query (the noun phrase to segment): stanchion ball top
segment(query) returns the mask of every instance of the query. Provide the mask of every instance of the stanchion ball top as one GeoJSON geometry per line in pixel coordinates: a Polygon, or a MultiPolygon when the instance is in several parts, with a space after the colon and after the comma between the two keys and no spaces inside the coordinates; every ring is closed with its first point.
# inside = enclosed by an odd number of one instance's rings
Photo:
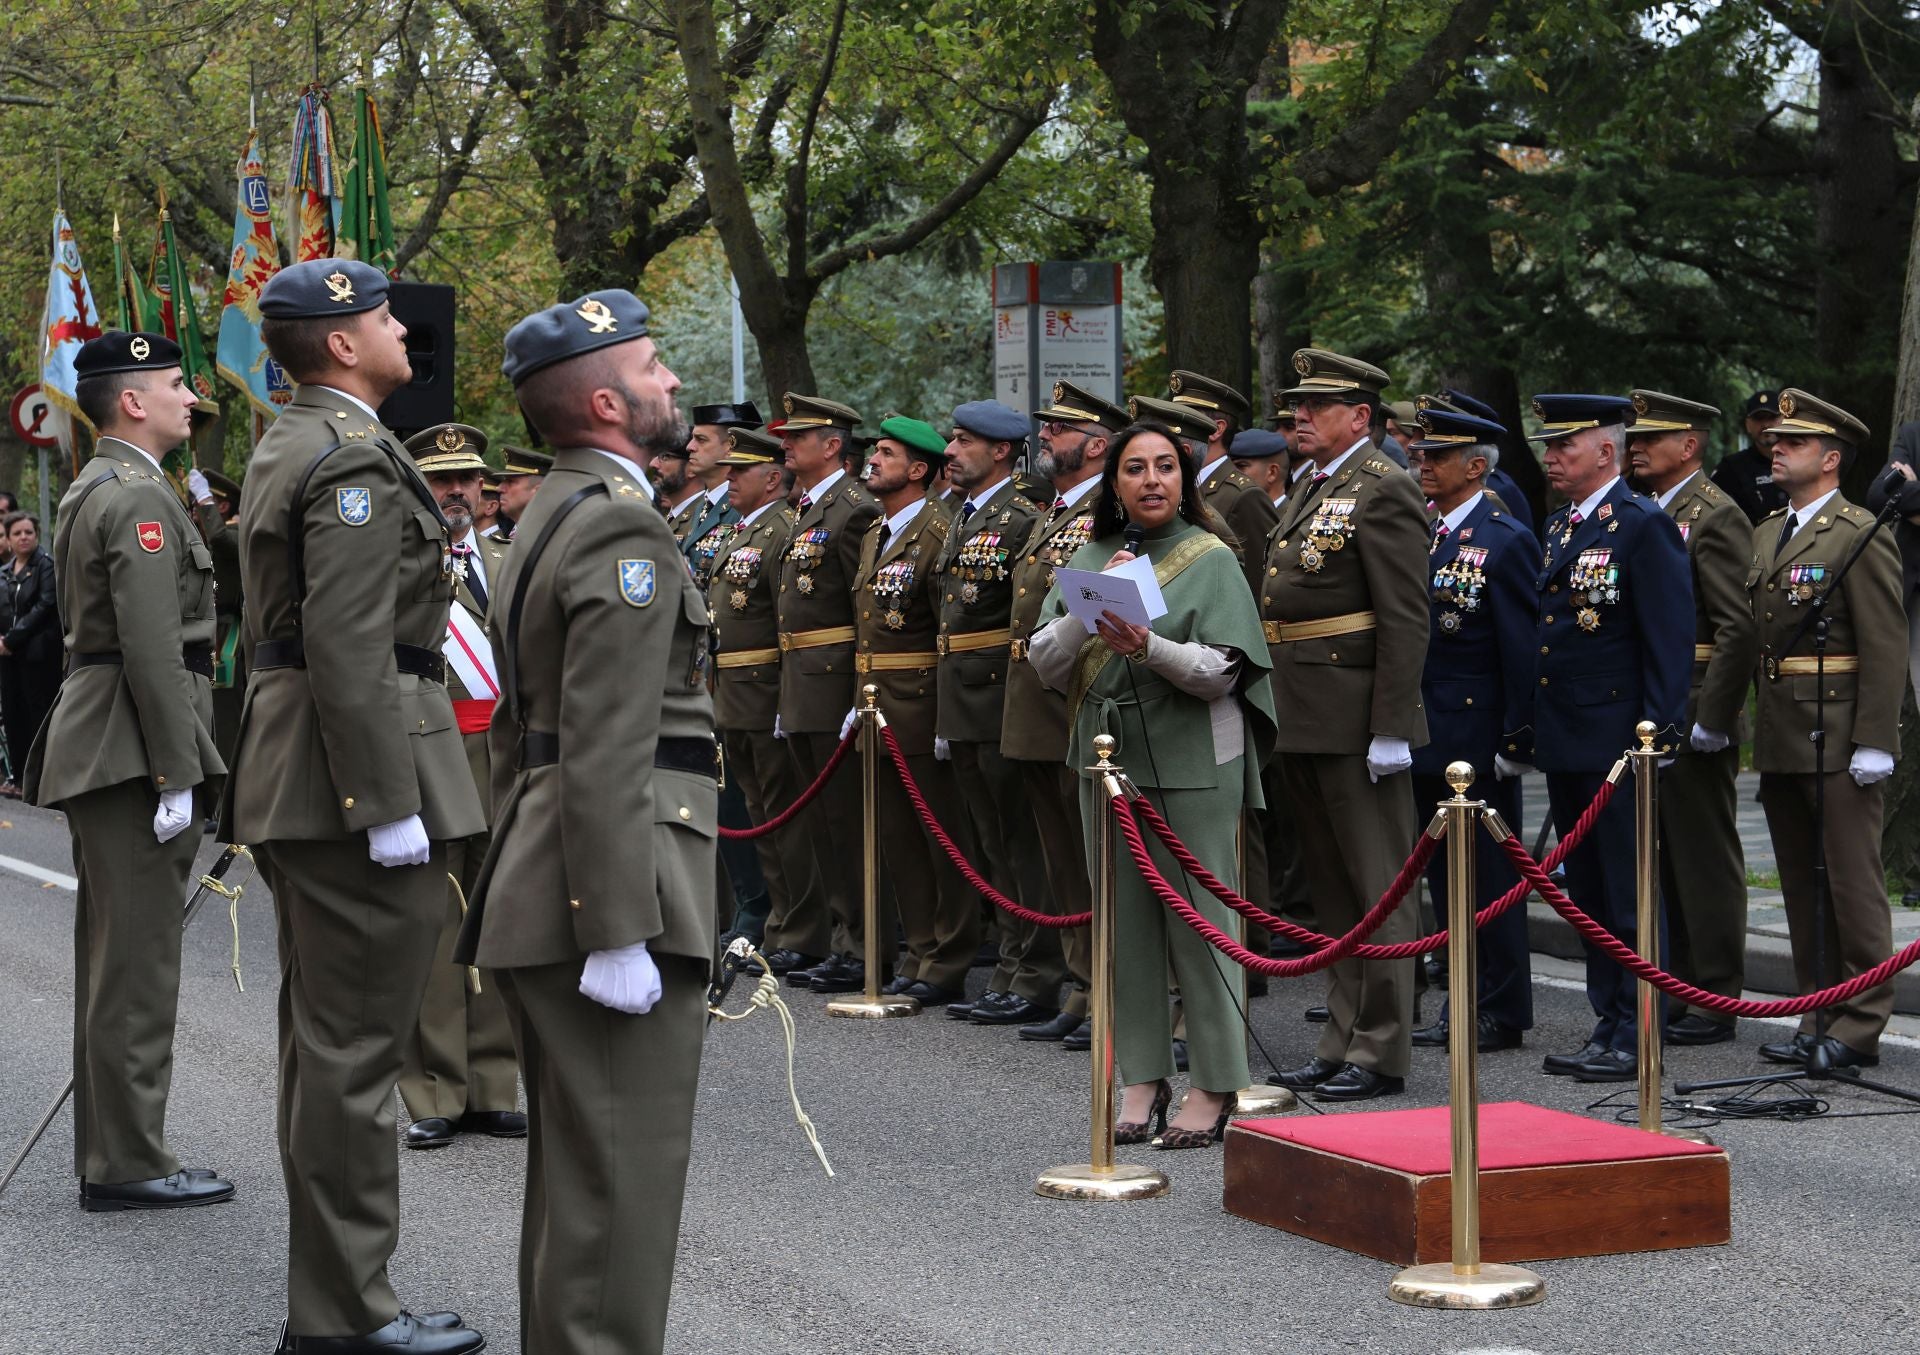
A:
{"type": "Polygon", "coordinates": [[[1475,780],[1475,768],[1468,762],[1462,760],[1449,763],[1445,771],[1445,778],[1447,783],[1457,796],[1464,796],[1475,780]]]}

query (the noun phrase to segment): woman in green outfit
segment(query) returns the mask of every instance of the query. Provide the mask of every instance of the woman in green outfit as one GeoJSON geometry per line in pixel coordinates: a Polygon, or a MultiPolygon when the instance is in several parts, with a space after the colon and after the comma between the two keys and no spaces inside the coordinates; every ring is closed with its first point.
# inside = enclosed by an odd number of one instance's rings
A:
{"type": "MultiPolygon", "coordinates": [[[[1068,764],[1080,769],[1094,763],[1093,740],[1102,733],[1118,739],[1117,759],[1207,868],[1223,879],[1238,882],[1236,834],[1244,804],[1260,805],[1259,767],[1272,747],[1275,728],[1268,677],[1269,659],[1257,610],[1233,551],[1210,529],[1191,466],[1166,425],[1142,421],[1119,434],[1103,469],[1091,541],[1069,561],[1072,568],[1100,571],[1133,559],[1124,534],[1136,527],[1169,609],[1148,630],[1106,613],[1093,633],[1066,613],[1057,588],[1047,599],[1028,654],[1041,680],[1067,695],[1072,726],[1068,764]]],[[[1218,1141],[1238,1090],[1248,1083],[1241,972],[1162,906],[1128,860],[1116,869],[1115,1054],[1124,1088],[1116,1141],[1141,1142],[1158,1127],[1157,1147],[1196,1147],[1218,1141]],[[1178,1115],[1167,1125],[1173,1057],[1169,989],[1177,981],[1184,1003],[1192,1085],[1178,1115]]],[[[1090,854],[1097,837],[1097,815],[1110,813],[1098,784],[1084,777],[1081,800],[1090,854]]],[[[1237,937],[1240,919],[1202,889],[1183,891],[1212,922],[1237,937]]],[[[1170,881],[1183,881],[1177,864],[1149,837],[1156,865],[1170,881]]]]}

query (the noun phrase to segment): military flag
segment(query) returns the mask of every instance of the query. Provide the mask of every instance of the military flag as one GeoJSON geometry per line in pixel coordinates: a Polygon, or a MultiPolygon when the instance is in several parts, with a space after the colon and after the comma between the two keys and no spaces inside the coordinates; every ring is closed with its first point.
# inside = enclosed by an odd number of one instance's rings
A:
{"type": "Polygon", "coordinates": [[[335,257],[342,212],[333,147],[333,129],[326,91],[316,83],[302,93],[294,123],[288,192],[288,220],[293,233],[293,262],[335,257]]]}
{"type": "MultiPolygon", "coordinates": [[[[52,239],[52,258],[43,315],[40,378],[43,393],[54,408],[69,417],[80,413],[75,396],[76,379],[75,360],[83,344],[103,333],[73,229],[63,210],[55,209],[52,239]]],[[[61,444],[71,450],[70,425],[62,419],[61,444]]]]}
{"type": "Polygon", "coordinates": [[[360,87],[355,90],[355,134],[344,187],[344,205],[334,252],[340,257],[357,258],[393,275],[397,267],[397,255],[389,203],[386,164],[377,110],[367,89],[360,87]]]}
{"type": "Polygon", "coordinates": [[[292,383],[261,342],[259,298],[262,288],[280,270],[278,248],[270,213],[270,191],[258,145],[258,129],[252,129],[240,155],[233,241],[219,327],[216,356],[219,375],[244,391],[253,410],[271,419],[293,397],[292,383]]]}
{"type": "Polygon", "coordinates": [[[183,374],[190,389],[196,394],[201,411],[218,413],[215,365],[208,359],[183,255],[178,248],[170,215],[163,194],[151,285],[160,303],[160,331],[181,346],[183,374]]]}

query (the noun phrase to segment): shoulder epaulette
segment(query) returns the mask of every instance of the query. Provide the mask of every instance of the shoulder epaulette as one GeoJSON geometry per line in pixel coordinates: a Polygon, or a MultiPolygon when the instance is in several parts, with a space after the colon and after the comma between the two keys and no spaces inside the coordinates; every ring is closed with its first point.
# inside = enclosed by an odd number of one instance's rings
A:
{"type": "Polygon", "coordinates": [[[1370,458],[1361,464],[1360,468],[1370,472],[1377,476],[1383,476],[1391,472],[1399,470],[1399,467],[1395,466],[1389,462],[1376,458],[1370,458]]]}

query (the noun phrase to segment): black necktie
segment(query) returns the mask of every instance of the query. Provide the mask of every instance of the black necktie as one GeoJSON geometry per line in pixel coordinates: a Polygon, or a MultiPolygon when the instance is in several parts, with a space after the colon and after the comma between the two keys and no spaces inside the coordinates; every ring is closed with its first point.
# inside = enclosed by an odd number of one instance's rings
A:
{"type": "Polygon", "coordinates": [[[1784,552],[1797,528],[1797,512],[1789,512],[1786,518],[1777,541],[1775,554],[1777,558],[1784,552]]]}
{"type": "Polygon", "coordinates": [[[487,594],[478,569],[474,561],[475,552],[469,544],[463,543],[453,547],[453,554],[463,565],[465,582],[481,613],[485,614],[488,604],[487,594]]]}
{"type": "Polygon", "coordinates": [[[891,525],[883,521],[879,533],[877,554],[884,553],[889,543],[892,532],[891,525]]]}

